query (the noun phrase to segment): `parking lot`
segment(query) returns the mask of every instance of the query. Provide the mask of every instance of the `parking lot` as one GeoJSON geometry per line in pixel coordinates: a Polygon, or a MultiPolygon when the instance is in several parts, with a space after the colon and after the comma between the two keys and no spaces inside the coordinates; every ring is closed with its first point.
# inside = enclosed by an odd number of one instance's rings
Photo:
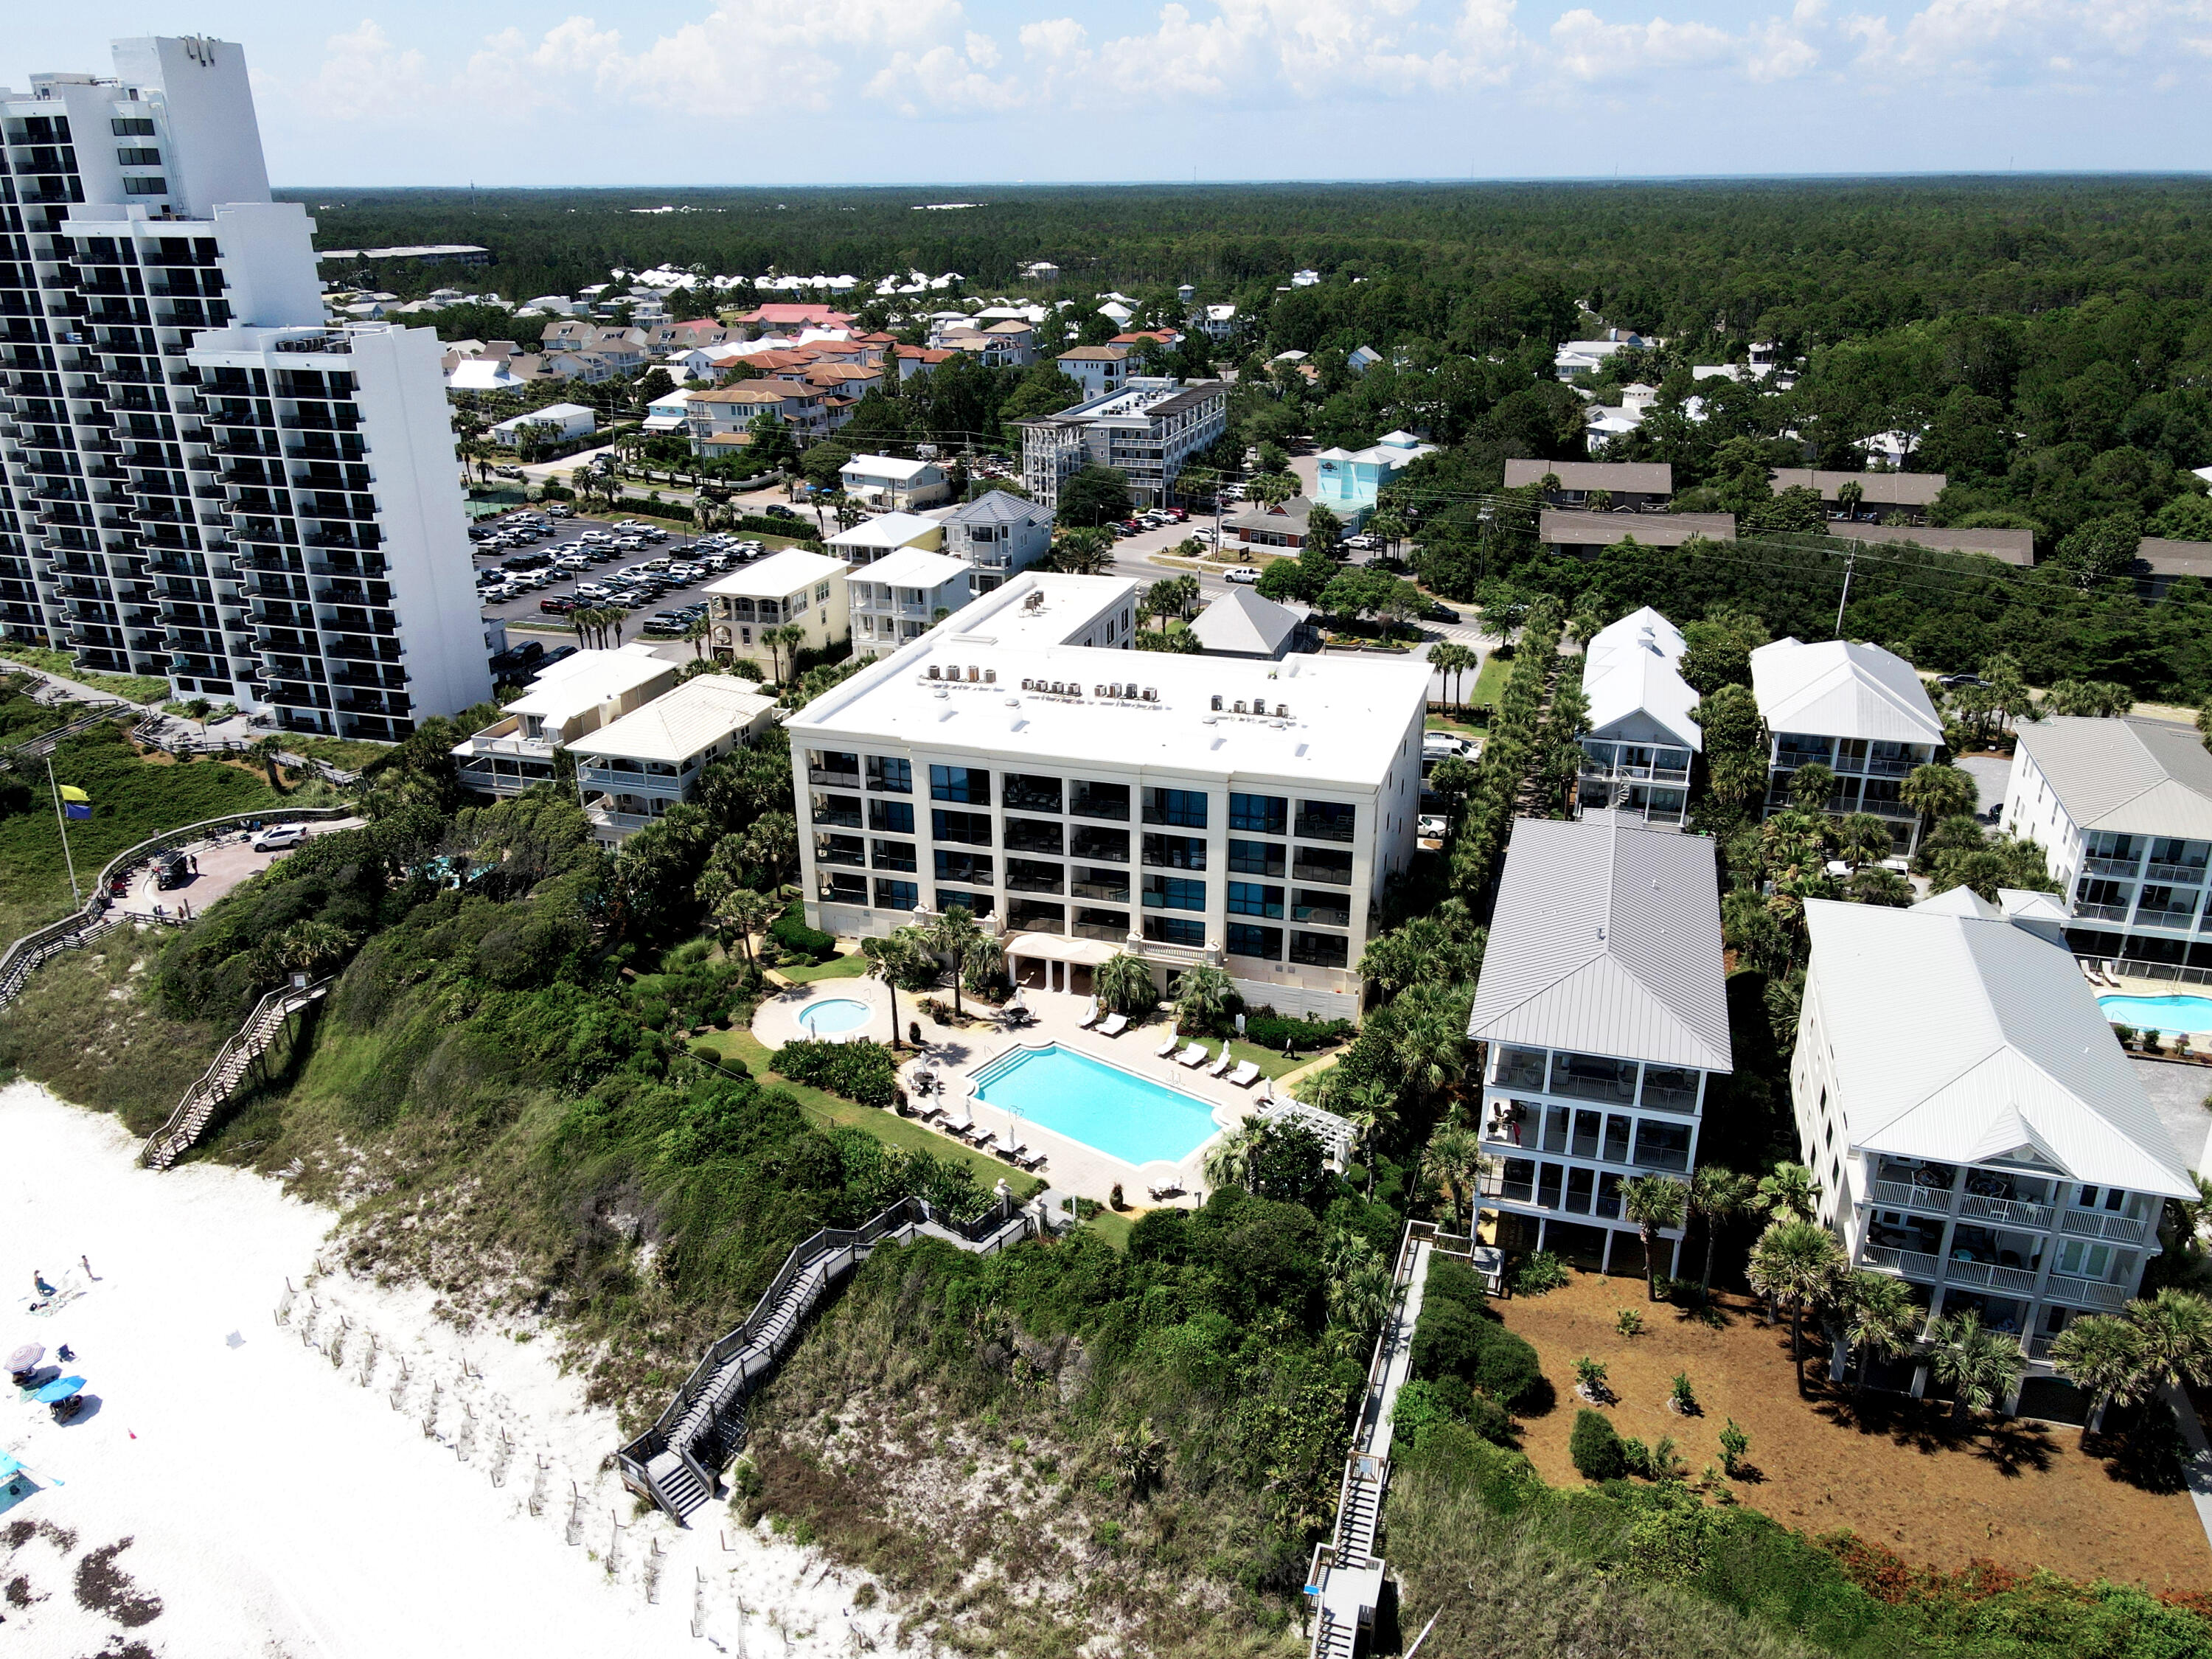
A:
{"type": "MultiPolygon", "coordinates": [[[[502,597],[484,596],[482,612],[486,618],[554,629],[566,629],[568,605],[619,607],[629,611],[634,624],[623,631],[633,638],[661,611],[678,611],[702,603],[696,591],[716,576],[775,550],[772,538],[730,536],[698,537],[632,520],[544,516],[542,509],[518,509],[475,526],[511,538],[507,542],[478,541],[473,549],[480,594],[489,574],[507,578],[512,588],[502,597]],[[700,574],[688,577],[667,567],[703,562],[700,574]],[[544,532],[524,541],[516,534],[526,523],[542,526],[544,532]],[[512,568],[520,562],[535,568],[512,568]]],[[[793,533],[811,527],[793,521],[793,533]]],[[[681,632],[655,629],[667,638],[681,632]]]]}

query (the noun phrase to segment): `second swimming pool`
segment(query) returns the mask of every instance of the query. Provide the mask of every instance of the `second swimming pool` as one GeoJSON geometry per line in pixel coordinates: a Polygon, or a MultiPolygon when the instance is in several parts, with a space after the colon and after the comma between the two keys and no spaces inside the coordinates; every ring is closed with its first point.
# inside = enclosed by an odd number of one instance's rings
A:
{"type": "Polygon", "coordinates": [[[2179,994],[2154,997],[2114,995],[2098,998],[2100,1008],[2112,1022],[2169,1034],[2212,1033],[2212,1000],[2202,996],[2179,994]]]}
{"type": "Polygon", "coordinates": [[[976,1099],[1133,1164],[1158,1160],[1180,1162],[1218,1130],[1206,1102],[1054,1044],[1042,1049],[1018,1049],[990,1061],[975,1073],[976,1099]]]}

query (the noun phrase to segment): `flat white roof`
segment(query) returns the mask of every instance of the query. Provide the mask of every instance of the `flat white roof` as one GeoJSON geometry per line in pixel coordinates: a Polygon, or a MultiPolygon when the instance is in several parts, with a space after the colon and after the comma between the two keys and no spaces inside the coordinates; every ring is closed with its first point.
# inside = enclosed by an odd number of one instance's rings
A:
{"type": "Polygon", "coordinates": [[[942,626],[957,643],[1042,647],[1074,644],[1104,617],[1123,606],[1131,607],[1133,626],[1141,621],[1133,614],[1139,583],[1121,577],[1073,575],[1030,571],[975,601],[942,626]]]}
{"type": "Polygon", "coordinates": [[[848,568],[842,561],[793,547],[740,568],[706,586],[705,592],[750,598],[782,598],[830,577],[846,575],[848,568]]]}
{"type": "Polygon", "coordinates": [[[916,514],[887,513],[840,532],[828,538],[827,546],[896,548],[904,546],[927,533],[941,530],[939,521],[916,514]]]}
{"type": "Polygon", "coordinates": [[[1165,769],[1209,777],[1238,775],[1312,787],[1371,787],[1382,782],[1425,711],[1430,675],[1425,663],[1302,656],[1280,663],[1089,647],[995,642],[982,629],[954,633],[957,617],[823,695],[787,723],[795,742],[887,742],[1040,763],[1165,769]],[[1265,706],[1265,714],[1233,712],[1237,701],[1265,706]]]}
{"type": "Polygon", "coordinates": [[[948,581],[971,574],[971,568],[966,562],[923,550],[902,547],[866,566],[848,573],[850,580],[927,591],[939,586],[948,581]]]}
{"type": "Polygon", "coordinates": [[[735,732],[748,730],[776,705],[775,699],[759,694],[752,682],[731,675],[708,673],[693,678],[647,704],[568,745],[578,756],[622,757],[680,764],[735,732]]]}
{"type": "Polygon", "coordinates": [[[557,725],[613,697],[617,697],[672,672],[675,665],[642,642],[632,642],[616,650],[582,650],[534,677],[524,696],[504,706],[503,715],[535,714],[557,725]]]}
{"type": "Polygon", "coordinates": [[[925,471],[933,470],[935,463],[927,461],[870,454],[854,456],[840,468],[841,474],[855,473],[868,477],[882,477],[903,480],[911,479],[925,471]]]}

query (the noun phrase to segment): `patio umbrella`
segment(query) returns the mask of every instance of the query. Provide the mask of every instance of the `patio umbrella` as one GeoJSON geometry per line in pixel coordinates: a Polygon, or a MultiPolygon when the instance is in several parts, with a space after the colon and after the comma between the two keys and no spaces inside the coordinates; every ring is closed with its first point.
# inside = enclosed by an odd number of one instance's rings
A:
{"type": "Polygon", "coordinates": [[[84,1387],[86,1380],[81,1376],[71,1376],[59,1378],[45,1385],[32,1397],[37,1402],[52,1404],[72,1397],[84,1387]]]}
{"type": "Polygon", "coordinates": [[[40,1364],[46,1352],[41,1345],[32,1343],[21,1346],[9,1356],[5,1363],[6,1369],[11,1373],[20,1373],[30,1370],[40,1364]]]}

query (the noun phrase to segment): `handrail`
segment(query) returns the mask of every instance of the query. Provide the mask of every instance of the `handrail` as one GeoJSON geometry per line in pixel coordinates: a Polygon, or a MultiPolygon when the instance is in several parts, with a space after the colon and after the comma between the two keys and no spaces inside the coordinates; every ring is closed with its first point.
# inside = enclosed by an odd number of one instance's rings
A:
{"type": "Polygon", "coordinates": [[[143,1144],[138,1161],[150,1168],[166,1168],[185,1148],[169,1148],[168,1141],[187,1121],[204,1097],[215,1094],[217,1085],[211,1084],[232,1056],[258,1039],[272,1011],[280,1020],[292,1011],[289,1005],[296,1000],[302,1006],[333,982],[328,977],[307,986],[286,985],[266,994],[222,1047],[202,1075],[185,1093],[167,1121],[143,1144]]]}
{"type": "Polygon", "coordinates": [[[0,766],[12,767],[21,760],[40,758],[50,752],[59,741],[113,719],[131,706],[118,703],[102,708],[58,727],[42,732],[0,751],[0,766]]]}

